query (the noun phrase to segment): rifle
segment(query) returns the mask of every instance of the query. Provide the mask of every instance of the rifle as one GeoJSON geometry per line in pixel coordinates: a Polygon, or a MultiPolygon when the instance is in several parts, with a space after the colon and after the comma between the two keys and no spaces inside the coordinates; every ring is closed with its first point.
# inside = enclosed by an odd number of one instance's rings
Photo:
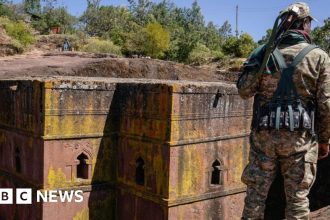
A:
{"type": "Polygon", "coordinates": [[[257,79],[260,79],[269,60],[271,55],[278,45],[282,39],[282,38],[287,31],[293,24],[297,19],[298,15],[298,11],[294,9],[290,10],[282,11],[275,21],[270,38],[265,47],[265,51],[261,65],[258,72],[257,73],[257,79]]]}

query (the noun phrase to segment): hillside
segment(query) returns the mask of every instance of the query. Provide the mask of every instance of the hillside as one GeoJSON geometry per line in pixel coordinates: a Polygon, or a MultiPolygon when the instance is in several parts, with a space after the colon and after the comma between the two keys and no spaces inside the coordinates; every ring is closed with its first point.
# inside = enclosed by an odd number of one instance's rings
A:
{"type": "Polygon", "coordinates": [[[27,54],[4,58],[0,58],[0,78],[10,78],[18,76],[55,76],[59,75],[68,76],[106,77],[127,78],[140,78],[159,79],[182,80],[209,81],[228,81],[233,82],[237,80],[238,72],[222,72],[213,67],[213,68],[207,66],[201,67],[195,67],[178,63],[145,58],[118,58],[114,56],[105,54],[86,53],[78,52],[62,52],[44,53],[38,50],[35,50],[27,54]]]}
{"type": "Polygon", "coordinates": [[[0,26],[0,57],[2,57],[16,54],[16,51],[11,39],[6,33],[4,29],[0,26]]]}

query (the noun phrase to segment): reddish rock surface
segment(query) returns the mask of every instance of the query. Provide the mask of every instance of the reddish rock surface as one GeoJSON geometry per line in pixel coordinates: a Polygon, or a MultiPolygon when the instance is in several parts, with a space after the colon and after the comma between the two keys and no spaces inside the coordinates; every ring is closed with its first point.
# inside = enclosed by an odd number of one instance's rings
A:
{"type": "Polygon", "coordinates": [[[77,53],[73,52],[61,53],[54,53],[44,54],[38,51],[33,51],[27,54],[13,57],[0,58],[0,78],[8,78],[20,76],[73,76],[100,77],[129,78],[141,78],[158,79],[181,80],[208,81],[228,81],[235,82],[239,73],[221,73],[213,68],[202,67],[204,68],[190,66],[173,62],[142,58],[117,58],[103,54],[77,53]]]}

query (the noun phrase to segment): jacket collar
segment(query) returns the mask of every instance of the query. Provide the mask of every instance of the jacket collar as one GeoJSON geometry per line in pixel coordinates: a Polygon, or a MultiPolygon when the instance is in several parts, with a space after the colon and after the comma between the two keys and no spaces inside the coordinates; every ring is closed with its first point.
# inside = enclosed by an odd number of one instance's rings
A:
{"type": "Polygon", "coordinates": [[[290,30],[284,35],[281,41],[281,44],[293,45],[301,43],[307,43],[311,44],[312,42],[310,35],[305,31],[299,30],[290,30]]]}

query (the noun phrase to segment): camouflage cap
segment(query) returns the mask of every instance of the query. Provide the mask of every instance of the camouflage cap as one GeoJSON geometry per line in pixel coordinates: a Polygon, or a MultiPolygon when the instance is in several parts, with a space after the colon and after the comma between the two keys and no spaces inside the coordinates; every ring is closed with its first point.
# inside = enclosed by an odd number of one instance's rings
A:
{"type": "Polygon", "coordinates": [[[281,11],[281,14],[285,12],[293,11],[294,12],[298,15],[298,19],[302,19],[308,17],[309,17],[313,20],[318,21],[313,17],[311,16],[310,12],[310,8],[307,3],[302,2],[298,2],[290,5],[285,9],[281,11]]]}

